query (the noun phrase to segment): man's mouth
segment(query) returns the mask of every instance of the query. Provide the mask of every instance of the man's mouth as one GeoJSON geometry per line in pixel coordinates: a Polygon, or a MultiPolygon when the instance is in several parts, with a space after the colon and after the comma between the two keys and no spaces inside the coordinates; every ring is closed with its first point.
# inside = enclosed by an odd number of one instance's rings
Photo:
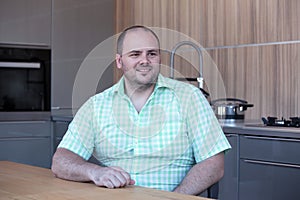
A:
{"type": "Polygon", "coordinates": [[[147,72],[151,71],[152,68],[148,67],[144,67],[146,68],[141,68],[135,69],[139,72],[147,72]]]}

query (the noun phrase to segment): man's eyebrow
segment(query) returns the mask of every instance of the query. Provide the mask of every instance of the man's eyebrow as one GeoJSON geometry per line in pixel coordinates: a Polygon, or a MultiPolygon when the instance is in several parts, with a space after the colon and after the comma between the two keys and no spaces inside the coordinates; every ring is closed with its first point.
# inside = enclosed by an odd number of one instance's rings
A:
{"type": "Polygon", "coordinates": [[[132,54],[139,53],[143,52],[140,50],[133,50],[129,51],[125,53],[121,54],[123,55],[127,55],[132,54]]]}
{"type": "Polygon", "coordinates": [[[158,52],[160,50],[158,49],[149,49],[151,50],[147,50],[147,52],[158,52]]]}
{"type": "Polygon", "coordinates": [[[130,51],[126,54],[135,53],[139,53],[143,51],[141,50],[132,50],[130,51]]]}

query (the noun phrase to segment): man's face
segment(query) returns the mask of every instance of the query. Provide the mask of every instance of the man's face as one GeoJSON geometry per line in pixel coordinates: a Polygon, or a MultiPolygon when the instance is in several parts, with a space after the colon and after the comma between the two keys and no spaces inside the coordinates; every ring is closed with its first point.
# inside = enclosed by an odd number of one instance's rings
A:
{"type": "Polygon", "coordinates": [[[129,84],[129,86],[135,88],[139,88],[144,86],[151,85],[156,82],[160,69],[160,56],[159,45],[155,37],[149,32],[142,29],[138,29],[129,31],[126,35],[123,42],[123,46],[122,55],[117,54],[116,59],[117,67],[123,70],[125,80],[125,84],[129,84]]]}

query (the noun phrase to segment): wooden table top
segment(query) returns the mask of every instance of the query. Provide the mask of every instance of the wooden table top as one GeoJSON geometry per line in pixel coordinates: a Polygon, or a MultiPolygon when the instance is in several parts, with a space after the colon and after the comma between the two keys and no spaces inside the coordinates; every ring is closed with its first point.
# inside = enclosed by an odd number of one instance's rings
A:
{"type": "Polygon", "coordinates": [[[118,189],[109,189],[101,187],[98,187],[92,183],[82,183],[63,180],[54,177],[50,169],[43,168],[6,161],[0,161],[0,200],[8,199],[21,200],[42,200],[46,199],[65,200],[79,199],[82,200],[102,199],[117,200],[203,200],[208,198],[186,195],[170,192],[135,186],[130,186],[118,189]]]}

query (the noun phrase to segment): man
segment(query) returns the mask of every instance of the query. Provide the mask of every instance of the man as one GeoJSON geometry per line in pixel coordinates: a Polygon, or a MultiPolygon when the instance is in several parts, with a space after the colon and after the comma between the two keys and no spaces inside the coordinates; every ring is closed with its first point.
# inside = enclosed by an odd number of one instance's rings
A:
{"type": "Polygon", "coordinates": [[[163,77],[160,73],[160,46],[158,38],[154,32],[147,27],[139,26],[134,26],[125,30],[118,39],[116,61],[117,67],[123,71],[124,75],[117,84],[103,92],[92,97],[80,108],[69,127],[53,158],[52,170],[57,177],[64,179],[76,181],[93,181],[96,185],[111,188],[117,188],[135,184],[137,185],[188,194],[197,195],[219,180],[224,174],[224,151],[230,147],[208,103],[198,88],[191,85],[163,77]],[[92,155],[99,160],[100,166],[87,161],[92,155]]]}

